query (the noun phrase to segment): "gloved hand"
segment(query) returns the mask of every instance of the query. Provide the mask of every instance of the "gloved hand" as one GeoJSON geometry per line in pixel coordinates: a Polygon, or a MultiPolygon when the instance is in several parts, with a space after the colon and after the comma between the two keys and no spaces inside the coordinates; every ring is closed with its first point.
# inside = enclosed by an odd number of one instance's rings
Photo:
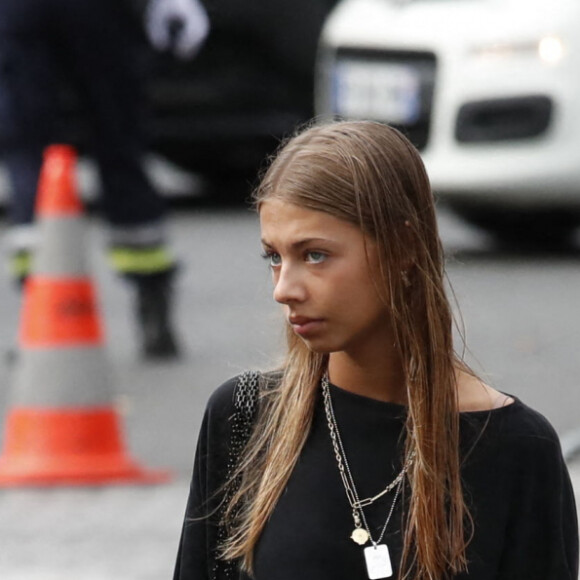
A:
{"type": "Polygon", "coordinates": [[[169,50],[182,59],[192,58],[199,50],[209,31],[209,19],[207,13],[199,0],[149,0],[145,18],[145,27],[151,44],[157,49],[161,51],[169,50]]]}

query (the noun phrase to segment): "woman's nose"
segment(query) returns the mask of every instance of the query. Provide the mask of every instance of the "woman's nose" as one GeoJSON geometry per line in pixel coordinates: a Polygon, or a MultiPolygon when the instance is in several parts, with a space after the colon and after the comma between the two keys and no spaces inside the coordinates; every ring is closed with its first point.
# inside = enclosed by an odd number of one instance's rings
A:
{"type": "Polygon", "coordinates": [[[275,301],[282,304],[303,301],[306,294],[304,283],[298,271],[290,267],[283,265],[274,281],[274,287],[273,296],[275,301]]]}

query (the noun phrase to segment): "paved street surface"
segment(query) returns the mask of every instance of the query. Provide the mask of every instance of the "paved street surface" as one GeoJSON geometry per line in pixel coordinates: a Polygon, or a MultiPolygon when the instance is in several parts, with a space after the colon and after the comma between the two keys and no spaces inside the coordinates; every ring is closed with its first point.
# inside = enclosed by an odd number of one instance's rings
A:
{"type": "MultiPolygon", "coordinates": [[[[90,257],[100,295],[107,332],[107,349],[116,381],[116,403],[123,417],[128,450],[146,466],[169,467],[175,475],[170,484],[148,487],[120,487],[38,490],[19,489],[0,492],[0,579],[5,580],[163,580],[171,577],[197,432],[205,401],[213,389],[229,377],[248,367],[270,367],[282,348],[281,317],[270,296],[268,270],[261,259],[256,217],[244,210],[215,211],[199,210],[176,214],[174,221],[175,246],[185,265],[179,281],[178,319],[186,355],[180,363],[153,365],[139,361],[130,308],[128,289],[107,270],[102,252],[106,237],[101,225],[93,219],[88,233],[91,241],[90,257]]],[[[562,437],[573,442],[580,427],[580,359],[577,355],[580,338],[580,309],[577,296],[580,285],[580,248],[563,255],[519,255],[498,253],[484,236],[472,230],[441,211],[442,238],[449,256],[449,275],[461,307],[469,346],[474,354],[467,357],[492,385],[518,396],[548,416],[562,437]]],[[[18,319],[18,296],[0,279],[0,350],[12,346],[18,319]]],[[[7,413],[11,379],[10,366],[0,365],[0,412],[7,413]]],[[[580,462],[571,461],[570,468],[580,493],[580,462]]]]}

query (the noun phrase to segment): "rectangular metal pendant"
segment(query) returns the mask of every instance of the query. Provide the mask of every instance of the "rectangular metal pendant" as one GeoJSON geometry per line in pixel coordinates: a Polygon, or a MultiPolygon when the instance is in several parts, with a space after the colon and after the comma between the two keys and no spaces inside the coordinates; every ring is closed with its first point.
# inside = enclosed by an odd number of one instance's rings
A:
{"type": "Polygon", "coordinates": [[[374,546],[370,546],[364,549],[365,558],[369,580],[375,580],[392,577],[393,572],[388,547],[384,544],[374,546]]]}

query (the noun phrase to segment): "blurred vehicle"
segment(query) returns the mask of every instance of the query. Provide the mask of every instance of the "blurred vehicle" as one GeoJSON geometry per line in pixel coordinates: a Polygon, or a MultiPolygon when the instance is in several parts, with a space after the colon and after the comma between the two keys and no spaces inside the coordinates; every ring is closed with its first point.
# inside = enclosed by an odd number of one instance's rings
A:
{"type": "MultiPolygon", "coordinates": [[[[210,35],[199,54],[192,61],[180,61],[170,56],[157,53],[147,45],[145,38],[139,39],[139,51],[147,71],[148,109],[145,124],[151,148],[182,168],[205,177],[217,192],[242,199],[266,157],[274,151],[280,140],[313,116],[314,65],[319,36],[325,17],[338,0],[253,0],[247,3],[236,0],[203,0],[211,21],[210,35]]],[[[74,94],[64,92],[63,101],[75,128],[70,140],[81,147],[86,141],[86,129],[79,120],[78,107],[74,94]]]]}
{"type": "Polygon", "coordinates": [[[333,10],[323,29],[319,55],[316,94],[319,115],[383,121],[401,129],[421,151],[435,192],[465,219],[494,233],[502,241],[564,242],[580,222],[580,3],[575,0],[344,0],[333,10]]]}
{"type": "Polygon", "coordinates": [[[154,147],[178,164],[210,177],[221,179],[227,176],[253,178],[266,155],[272,153],[281,138],[313,115],[313,82],[315,58],[320,30],[329,11],[337,0],[253,0],[247,3],[236,0],[204,0],[211,22],[211,33],[201,53],[191,62],[185,63],[170,59],[158,59],[150,87],[152,100],[151,134],[154,139],[154,147]]]}

